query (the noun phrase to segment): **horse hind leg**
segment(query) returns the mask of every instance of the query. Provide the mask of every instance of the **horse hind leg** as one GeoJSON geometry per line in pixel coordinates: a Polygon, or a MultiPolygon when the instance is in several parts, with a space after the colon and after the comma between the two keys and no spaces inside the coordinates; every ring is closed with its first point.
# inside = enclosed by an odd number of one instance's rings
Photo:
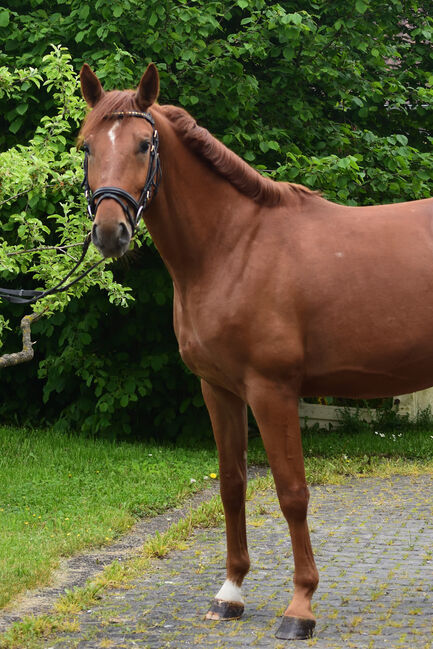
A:
{"type": "Polygon", "coordinates": [[[241,589],[242,582],[249,569],[250,565],[247,546],[245,515],[245,499],[247,479],[246,464],[247,436],[247,419],[245,403],[232,393],[202,381],[202,392],[210,416],[219,456],[221,496],[225,514],[227,546],[226,580],[216,595],[207,614],[205,619],[218,620],[238,619],[243,614],[244,604],[241,589]]]}
{"type": "Polygon", "coordinates": [[[273,475],[281,509],[288,523],[291,538],[294,561],[294,595],[284,614],[281,624],[276,633],[276,637],[288,640],[310,638],[313,634],[315,619],[311,607],[311,600],[319,581],[318,574],[313,555],[307,523],[307,511],[309,495],[306,483],[299,423],[297,396],[281,389],[281,385],[269,384],[260,381],[252,387],[248,399],[260,430],[273,475]]]}

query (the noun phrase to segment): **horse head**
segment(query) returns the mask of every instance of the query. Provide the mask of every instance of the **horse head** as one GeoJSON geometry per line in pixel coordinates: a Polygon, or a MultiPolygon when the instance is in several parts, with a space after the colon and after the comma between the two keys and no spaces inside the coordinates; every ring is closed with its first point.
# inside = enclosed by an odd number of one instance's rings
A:
{"type": "Polygon", "coordinates": [[[157,99],[159,91],[159,76],[155,65],[151,63],[142,77],[137,90],[105,92],[99,79],[86,63],[80,72],[82,95],[91,109],[82,128],[79,139],[85,152],[85,176],[83,184],[87,197],[89,213],[93,220],[92,241],[104,257],[119,257],[127,251],[142,212],[156,193],[160,175],[158,148],[158,136],[152,116],[148,110],[157,99]]]}

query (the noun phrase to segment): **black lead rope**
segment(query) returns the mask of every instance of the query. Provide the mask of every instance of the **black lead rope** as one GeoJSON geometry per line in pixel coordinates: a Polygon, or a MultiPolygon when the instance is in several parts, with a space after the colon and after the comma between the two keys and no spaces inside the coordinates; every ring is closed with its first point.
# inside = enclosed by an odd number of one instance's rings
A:
{"type": "Polygon", "coordinates": [[[102,258],[83,273],[67,284],[65,283],[82,263],[88,250],[92,235],[88,234],[83,243],[82,252],[80,258],[70,272],[56,285],[44,291],[37,290],[11,289],[0,288],[0,297],[10,302],[14,303],[31,304],[46,296],[56,293],[63,292],[82,279],[105,260],[102,258]]]}
{"type": "MultiPolygon", "coordinates": [[[[131,228],[131,236],[133,236],[138,225],[142,213],[147,207],[157,192],[161,178],[161,166],[159,156],[159,137],[152,115],[148,113],[131,111],[127,112],[115,112],[105,116],[109,118],[139,117],[147,120],[154,127],[150,147],[148,172],[143,190],[138,201],[127,191],[117,187],[100,187],[92,193],[88,180],[88,153],[85,153],[83,168],[84,174],[82,185],[88,205],[88,213],[92,220],[94,219],[97,209],[102,200],[111,198],[116,201],[122,208],[127,218],[131,228]],[[130,205],[135,209],[135,217],[131,215],[130,205]]],[[[66,284],[65,283],[83,262],[91,241],[91,234],[89,233],[84,240],[80,259],[68,274],[55,286],[44,291],[19,289],[10,289],[0,288],[0,297],[10,302],[26,304],[32,304],[46,296],[65,291],[83,278],[105,260],[101,259],[72,281],[66,284]]]]}

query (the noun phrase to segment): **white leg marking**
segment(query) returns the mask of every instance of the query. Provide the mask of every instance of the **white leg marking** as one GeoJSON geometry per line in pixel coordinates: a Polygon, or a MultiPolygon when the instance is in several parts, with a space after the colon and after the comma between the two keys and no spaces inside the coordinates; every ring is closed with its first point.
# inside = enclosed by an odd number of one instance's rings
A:
{"type": "Polygon", "coordinates": [[[244,604],[244,601],[241,592],[241,590],[236,584],[229,580],[226,580],[221,588],[217,594],[215,598],[216,599],[232,602],[238,602],[244,604]]]}

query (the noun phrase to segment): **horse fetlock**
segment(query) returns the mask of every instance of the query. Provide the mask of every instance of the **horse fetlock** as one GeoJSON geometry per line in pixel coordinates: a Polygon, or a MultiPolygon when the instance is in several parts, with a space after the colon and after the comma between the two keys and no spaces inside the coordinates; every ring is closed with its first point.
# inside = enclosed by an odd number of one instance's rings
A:
{"type": "Polygon", "coordinates": [[[313,566],[309,569],[304,569],[300,575],[299,572],[295,572],[293,580],[295,587],[295,592],[298,592],[311,599],[318,586],[319,582],[319,575],[317,570],[315,566],[313,566]]]}
{"type": "Polygon", "coordinates": [[[250,561],[249,557],[248,552],[243,552],[236,556],[228,556],[226,565],[227,571],[227,580],[235,584],[240,588],[240,587],[245,576],[248,572],[250,567],[250,561]]]}
{"type": "Polygon", "coordinates": [[[226,579],[223,585],[215,597],[216,600],[222,600],[230,602],[236,602],[244,605],[244,602],[241,591],[241,587],[235,582],[230,579],[226,579]]]}

